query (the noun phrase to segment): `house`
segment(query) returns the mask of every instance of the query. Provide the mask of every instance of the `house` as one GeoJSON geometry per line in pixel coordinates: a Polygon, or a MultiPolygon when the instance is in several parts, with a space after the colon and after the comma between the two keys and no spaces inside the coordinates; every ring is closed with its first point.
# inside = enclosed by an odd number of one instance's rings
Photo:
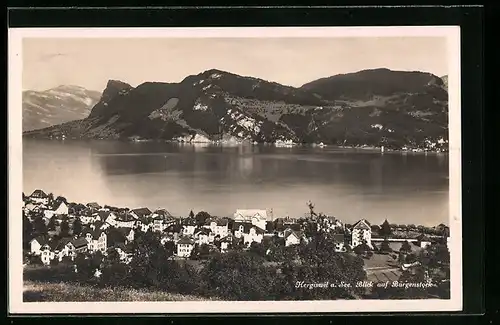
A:
{"type": "Polygon", "coordinates": [[[30,250],[31,254],[36,255],[40,255],[41,251],[41,248],[48,243],[48,238],[44,236],[38,236],[30,241],[30,250]]]}
{"type": "Polygon", "coordinates": [[[106,252],[108,246],[107,243],[107,234],[103,231],[100,229],[95,230],[89,229],[86,230],[81,233],[86,236],[85,237],[86,241],[87,239],[88,246],[88,250],[92,252],[94,252],[101,251],[102,253],[106,252]]]}
{"type": "Polygon", "coordinates": [[[285,246],[289,247],[288,246],[300,244],[304,238],[304,236],[302,232],[296,231],[289,228],[284,232],[285,246]]]}
{"type": "Polygon", "coordinates": [[[432,242],[430,238],[424,234],[422,234],[417,237],[416,237],[418,245],[422,248],[426,248],[428,246],[432,244],[432,242]]]}
{"type": "Polygon", "coordinates": [[[178,239],[179,241],[178,234],[168,234],[161,237],[160,242],[163,246],[164,245],[168,242],[172,242],[177,243],[178,239]]]}
{"type": "Polygon", "coordinates": [[[75,254],[87,251],[88,249],[88,242],[86,238],[84,237],[74,238],[70,243],[68,243],[70,251],[71,249],[73,253],[74,254],[75,254]]]}
{"type": "Polygon", "coordinates": [[[229,236],[223,237],[220,241],[220,249],[221,253],[224,253],[228,251],[232,243],[232,241],[233,239],[231,234],[227,235],[229,236]]]}
{"type": "Polygon", "coordinates": [[[89,203],[85,206],[87,207],[92,211],[97,211],[101,209],[102,208],[99,204],[95,202],[90,202],[92,203],[89,203]]]}
{"type": "Polygon", "coordinates": [[[73,238],[67,237],[59,240],[55,246],[54,253],[56,258],[61,262],[63,258],[67,256],[72,256],[72,252],[73,250],[71,245],[69,245],[72,239],[73,238]]]}
{"type": "Polygon", "coordinates": [[[121,243],[119,244],[117,244],[114,248],[117,252],[119,255],[120,261],[125,262],[123,263],[127,264],[132,260],[131,255],[133,255],[129,252],[128,251],[125,245],[126,244],[121,243]]]}
{"type": "Polygon", "coordinates": [[[30,196],[29,198],[34,202],[44,204],[48,204],[49,202],[49,196],[43,191],[39,189],[36,189],[30,196]]]}
{"type": "Polygon", "coordinates": [[[152,229],[152,221],[150,217],[139,217],[136,221],[135,228],[143,232],[147,232],[148,230],[152,229]]]}
{"type": "Polygon", "coordinates": [[[195,232],[194,236],[196,239],[198,244],[208,244],[211,242],[213,242],[213,236],[211,241],[210,239],[211,232],[209,229],[205,228],[201,228],[195,232]]]}
{"type": "Polygon", "coordinates": [[[52,245],[51,244],[53,243],[47,243],[41,247],[40,252],[40,256],[41,260],[44,265],[50,265],[50,263],[55,257],[55,253],[54,253],[52,245]]]}
{"type": "Polygon", "coordinates": [[[30,212],[38,210],[39,205],[32,203],[27,203],[26,205],[25,203],[24,209],[25,211],[29,211],[30,212]]]}
{"type": "Polygon", "coordinates": [[[107,229],[110,225],[99,220],[98,220],[96,221],[95,221],[91,224],[89,226],[90,229],[94,231],[97,230],[103,230],[107,229]]]}
{"type": "Polygon", "coordinates": [[[86,211],[77,217],[80,219],[80,220],[82,224],[86,225],[91,223],[94,221],[94,217],[91,212],[92,211],[86,211]]]}
{"type": "Polygon", "coordinates": [[[345,246],[345,235],[343,234],[337,233],[339,234],[334,234],[333,237],[335,247],[334,248],[335,252],[346,252],[347,250],[347,248],[345,246]]]}
{"type": "Polygon", "coordinates": [[[98,214],[100,215],[100,219],[110,226],[116,227],[117,225],[117,220],[116,222],[117,217],[116,214],[110,211],[99,211],[98,214]]]}
{"type": "Polygon", "coordinates": [[[48,220],[49,220],[55,215],[68,215],[69,211],[68,206],[65,202],[61,201],[60,202],[56,202],[52,207],[52,208],[44,210],[44,218],[48,220]]]}
{"type": "Polygon", "coordinates": [[[272,219],[272,210],[252,209],[237,209],[234,215],[234,221],[242,223],[250,223],[254,226],[258,226],[261,230],[266,228],[266,224],[268,219],[272,219]]]}
{"type": "Polygon", "coordinates": [[[235,238],[240,239],[238,238],[243,238],[243,236],[245,233],[249,233],[250,229],[252,226],[252,224],[247,222],[240,222],[236,221],[233,224],[233,226],[232,230],[235,238]]]}
{"type": "Polygon", "coordinates": [[[182,237],[177,243],[177,256],[182,257],[189,257],[194,247],[194,243],[191,239],[186,237],[182,237]]]}
{"type": "Polygon", "coordinates": [[[153,231],[160,232],[171,225],[175,224],[177,221],[167,210],[163,209],[158,209],[152,214],[153,223],[152,227],[153,231]]]}
{"type": "Polygon", "coordinates": [[[182,233],[185,237],[186,236],[194,235],[194,233],[196,229],[196,220],[193,218],[186,218],[186,219],[182,221],[183,228],[182,229],[182,233]]]}
{"type": "Polygon", "coordinates": [[[118,228],[134,228],[136,225],[136,220],[132,215],[125,213],[120,215],[119,215],[114,218],[114,224],[109,223],[111,225],[118,228]]]}
{"type": "Polygon", "coordinates": [[[131,227],[121,227],[116,229],[125,237],[128,242],[130,242],[134,240],[135,236],[135,232],[133,228],[131,227]]]}
{"type": "Polygon", "coordinates": [[[245,244],[249,245],[253,242],[261,243],[263,239],[263,236],[265,232],[265,230],[256,226],[252,226],[249,230],[248,233],[243,233],[243,240],[245,244]]]}
{"type": "Polygon", "coordinates": [[[371,248],[373,249],[373,246],[371,242],[371,225],[367,220],[363,219],[361,219],[353,225],[351,235],[351,246],[354,247],[358,246],[364,242],[371,248]]]}
{"type": "Polygon", "coordinates": [[[229,228],[229,220],[225,219],[220,219],[216,221],[215,225],[214,226],[213,221],[210,226],[211,229],[214,234],[219,236],[222,237],[220,238],[225,237],[230,233],[229,228]]]}
{"type": "Polygon", "coordinates": [[[130,211],[130,214],[133,218],[138,219],[141,217],[147,217],[151,216],[152,212],[147,208],[138,208],[130,211]]]}

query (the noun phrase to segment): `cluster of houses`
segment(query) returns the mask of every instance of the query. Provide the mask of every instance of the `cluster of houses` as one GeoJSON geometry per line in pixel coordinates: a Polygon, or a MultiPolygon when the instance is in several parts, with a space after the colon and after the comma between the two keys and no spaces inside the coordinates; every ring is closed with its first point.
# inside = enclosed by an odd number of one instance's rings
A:
{"type": "MultiPolygon", "coordinates": [[[[33,238],[30,242],[30,253],[35,256],[39,256],[43,264],[48,265],[54,260],[62,261],[65,257],[73,259],[81,252],[100,252],[106,255],[110,249],[116,249],[123,261],[130,261],[131,252],[127,248],[127,244],[133,241],[138,231],[146,232],[151,231],[159,233],[163,245],[170,241],[175,245],[174,254],[180,258],[190,258],[196,246],[205,244],[223,253],[228,251],[237,244],[248,247],[253,243],[262,243],[266,237],[279,237],[286,246],[296,245],[311,239],[305,235],[306,219],[274,218],[272,210],[259,210],[237,209],[232,218],[208,216],[201,221],[192,214],[185,218],[174,218],[165,208],[152,211],[147,208],[123,209],[103,207],[96,203],[80,204],[68,203],[63,199],[54,199],[41,190],[35,190],[31,195],[23,198],[23,213],[32,221],[37,216],[42,216],[47,225],[54,217],[55,224],[61,224],[64,219],[73,226],[77,218],[83,228],[78,234],[68,233],[66,237],[56,239],[49,233],[33,238]]],[[[347,229],[343,223],[334,217],[315,218],[315,228],[333,233],[335,245],[334,251],[345,252],[348,246],[353,248],[364,243],[373,248],[371,226],[369,222],[363,219],[347,229]]]]}

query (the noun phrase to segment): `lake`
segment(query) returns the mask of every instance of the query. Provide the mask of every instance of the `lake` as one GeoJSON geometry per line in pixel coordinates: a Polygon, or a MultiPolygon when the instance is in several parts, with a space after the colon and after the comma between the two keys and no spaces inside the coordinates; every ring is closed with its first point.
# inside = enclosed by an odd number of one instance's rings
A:
{"type": "Polygon", "coordinates": [[[448,223],[449,215],[448,155],[433,153],[381,153],[376,151],[332,148],[277,148],[273,146],[242,145],[233,147],[206,145],[143,142],[133,143],[113,141],[62,141],[23,139],[23,191],[28,195],[36,188],[66,197],[69,201],[83,203],[92,202],[130,208],[147,207],[152,210],[161,207],[178,216],[187,216],[190,211],[206,211],[213,215],[232,216],[235,209],[273,209],[274,216],[302,216],[309,211],[306,204],[310,199],[316,207],[316,211],[336,216],[348,224],[363,218],[379,225],[386,217],[390,223],[434,225],[448,223]]]}

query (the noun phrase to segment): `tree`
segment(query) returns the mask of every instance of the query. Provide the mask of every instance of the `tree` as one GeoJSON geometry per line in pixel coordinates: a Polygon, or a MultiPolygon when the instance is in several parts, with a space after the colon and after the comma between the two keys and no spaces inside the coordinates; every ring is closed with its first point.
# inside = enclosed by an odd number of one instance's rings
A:
{"type": "Polygon", "coordinates": [[[204,225],[207,219],[211,218],[210,214],[204,211],[200,211],[202,212],[197,213],[195,217],[196,222],[197,226],[201,227],[202,226],[204,225]]]}
{"type": "Polygon", "coordinates": [[[392,231],[389,223],[386,218],[386,220],[382,223],[379,234],[380,236],[385,238],[389,237],[392,233],[392,231]]]}
{"type": "Polygon", "coordinates": [[[23,243],[25,248],[27,248],[28,244],[33,237],[33,226],[29,218],[25,216],[23,216],[23,243]]]}
{"type": "Polygon", "coordinates": [[[69,231],[70,229],[69,224],[67,220],[63,220],[60,225],[60,236],[63,237],[69,236],[69,231]]]}
{"type": "Polygon", "coordinates": [[[269,299],[275,274],[271,273],[263,264],[265,260],[261,257],[247,252],[237,252],[233,251],[225,254],[217,254],[212,257],[203,268],[200,275],[202,280],[205,285],[207,293],[229,300],[260,300],[269,299]]]}
{"type": "Polygon", "coordinates": [[[307,205],[310,212],[310,215],[311,219],[314,219],[314,217],[318,216],[314,210],[315,206],[314,205],[311,201],[309,201],[305,204],[307,205]]]}
{"type": "Polygon", "coordinates": [[[166,255],[169,257],[170,257],[174,255],[176,250],[176,246],[174,242],[172,241],[167,241],[164,245],[166,255]]]}
{"type": "Polygon", "coordinates": [[[46,225],[44,220],[43,217],[39,216],[38,216],[34,219],[33,223],[33,227],[36,234],[37,235],[43,235],[47,234],[47,225],[46,225]]]}
{"type": "Polygon", "coordinates": [[[189,214],[189,218],[194,218],[194,216],[195,216],[193,211],[191,210],[189,214]]]}
{"type": "Polygon", "coordinates": [[[380,250],[381,253],[387,253],[385,254],[392,252],[392,247],[391,249],[390,244],[386,237],[385,240],[381,243],[380,250]]]}
{"type": "Polygon", "coordinates": [[[49,221],[47,225],[47,230],[50,231],[54,231],[56,228],[55,218],[53,215],[49,220],[49,221]]]}
{"type": "Polygon", "coordinates": [[[380,229],[382,228],[378,225],[371,225],[371,231],[375,233],[380,234],[380,229]]]}
{"type": "Polygon", "coordinates": [[[57,199],[56,197],[55,201],[60,202],[65,202],[63,203],[68,204],[67,199],[65,197],[61,196],[57,196],[57,199]]]}
{"type": "Polygon", "coordinates": [[[259,256],[264,257],[266,254],[266,250],[263,244],[255,242],[250,243],[250,247],[249,252],[250,252],[259,256]]]}
{"type": "Polygon", "coordinates": [[[400,249],[400,252],[405,253],[410,253],[412,250],[411,244],[407,241],[405,241],[402,245],[400,249]]]}
{"type": "Polygon", "coordinates": [[[82,224],[80,218],[76,218],[73,223],[73,235],[80,235],[82,231],[82,224]]]}
{"type": "Polygon", "coordinates": [[[127,277],[129,269],[127,265],[122,262],[119,254],[115,248],[108,249],[108,254],[103,258],[102,263],[102,268],[101,283],[107,285],[115,285],[126,286],[131,281],[127,281],[127,277]]]}

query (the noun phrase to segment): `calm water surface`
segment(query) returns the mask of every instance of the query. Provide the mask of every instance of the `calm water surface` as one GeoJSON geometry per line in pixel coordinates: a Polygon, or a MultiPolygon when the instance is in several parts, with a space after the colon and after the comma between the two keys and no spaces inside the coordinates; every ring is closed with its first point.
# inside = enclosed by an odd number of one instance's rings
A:
{"type": "Polygon", "coordinates": [[[448,222],[448,156],[444,154],[416,154],[386,153],[329,148],[277,148],[270,146],[251,146],[225,147],[160,143],[132,143],[108,141],[53,141],[24,139],[23,144],[23,190],[27,195],[37,188],[63,196],[71,201],[84,203],[94,201],[104,204],[134,208],[144,206],[154,209],[162,206],[175,215],[187,215],[190,210],[197,211],[204,210],[214,215],[230,215],[238,208],[272,208],[275,216],[303,216],[307,211],[306,201],[311,200],[318,211],[334,215],[348,223],[364,218],[378,224],[386,218],[392,223],[409,223],[431,225],[448,222]]]}

